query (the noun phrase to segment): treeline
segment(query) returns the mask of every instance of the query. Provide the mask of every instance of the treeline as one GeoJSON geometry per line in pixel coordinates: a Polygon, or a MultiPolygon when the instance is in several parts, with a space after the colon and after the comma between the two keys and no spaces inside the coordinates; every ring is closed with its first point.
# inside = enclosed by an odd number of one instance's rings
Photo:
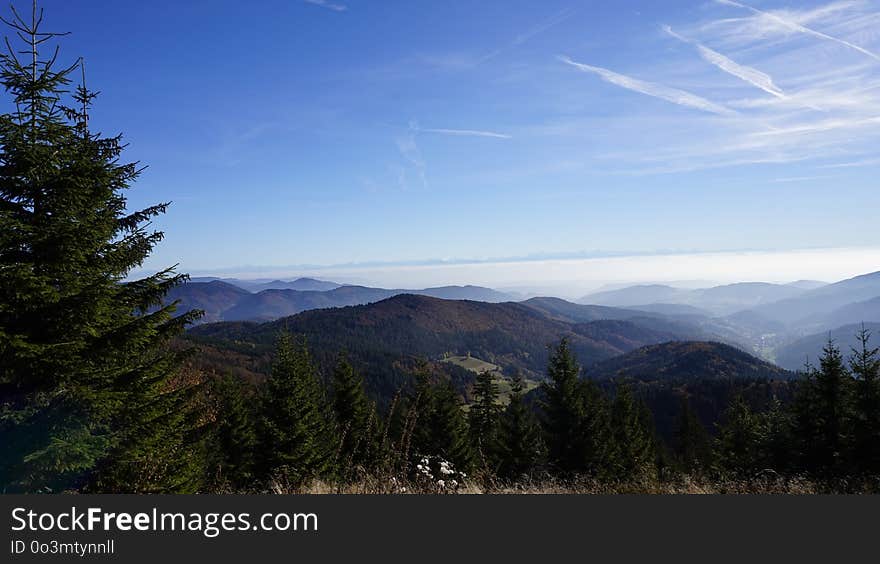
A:
{"type": "Polygon", "coordinates": [[[259,489],[276,482],[291,491],[315,479],[338,484],[378,477],[401,484],[415,483],[421,491],[452,491],[469,481],[484,488],[547,481],[597,480],[617,483],[670,481],[693,475],[706,480],[753,479],[761,475],[807,476],[836,490],[848,480],[852,487],[866,487],[880,473],[880,365],[876,349],[869,348],[869,334],[861,333],[862,347],[847,364],[833,343],[827,347],[819,367],[808,370],[788,405],[775,400],[764,411],[754,411],[741,396],[735,396],[715,429],[705,429],[683,395],[672,442],[662,441],[655,432],[652,413],[627,383],[619,383],[611,395],[584,377],[565,339],[555,347],[537,400],[526,396],[521,379],[515,379],[509,404],[500,405],[496,383],[490,373],[478,374],[473,389],[474,402],[465,408],[451,380],[431,376],[428,367],[413,375],[414,385],[398,393],[386,412],[380,414],[364,393],[363,382],[345,358],[340,358],[326,393],[303,340],[283,336],[279,342],[276,362],[268,379],[256,389],[229,375],[215,383],[218,444],[211,459],[207,487],[220,490],[259,489]]]}

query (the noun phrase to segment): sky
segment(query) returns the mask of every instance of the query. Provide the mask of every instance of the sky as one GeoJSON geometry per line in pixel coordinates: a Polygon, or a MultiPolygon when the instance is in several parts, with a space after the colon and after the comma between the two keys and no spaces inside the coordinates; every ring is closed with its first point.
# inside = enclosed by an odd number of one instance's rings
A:
{"type": "Polygon", "coordinates": [[[296,0],[226,1],[44,0],[46,29],[72,32],[61,40],[61,61],[85,58],[88,86],[101,92],[91,116],[93,127],[109,134],[123,133],[129,145],[125,157],[149,166],[127,195],[132,209],[163,201],[174,203],[156,224],[167,236],[143,268],[151,271],[173,264],[194,275],[290,276],[309,273],[394,286],[478,283],[499,286],[632,280],[834,279],[880,269],[880,191],[878,187],[880,124],[880,1],[687,0],[545,1],[296,0]]]}

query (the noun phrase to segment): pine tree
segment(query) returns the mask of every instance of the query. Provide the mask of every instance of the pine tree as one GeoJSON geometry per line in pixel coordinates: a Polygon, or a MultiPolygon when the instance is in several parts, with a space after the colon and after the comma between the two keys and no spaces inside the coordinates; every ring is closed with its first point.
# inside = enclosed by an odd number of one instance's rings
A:
{"type": "Polygon", "coordinates": [[[871,334],[863,326],[858,334],[859,348],[854,349],[850,364],[851,371],[856,378],[854,386],[855,399],[854,404],[854,463],[859,470],[866,473],[880,473],[880,358],[878,358],[878,348],[869,347],[871,334]]]}
{"type": "Polygon", "coordinates": [[[552,353],[548,366],[548,382],[541,384],[545,398],[542,404],[543,423],[550,462],[564,472],[576,472],[584,469],[581,434],[583,430],[584,411],[585,407],[579,382],[580,369],[569,346],[568,340],[563,338],[552,353]]]}
{"type": "Polygon", "coordinates": [[[828,476],[846,471],[851,444],[852,400],[851,394],[853,383],[851,375],[845,365],[839,348],[830,340],[824,348],[818,371],[811,369],[806,379],[800,383],[795,409],[797,416],[797,434],[801,448],[801,463],[805,470],[828,476]]]}
{"type": "Polygon", "coordinates": [[[521,375],[517,375],[513,380],[510,401],[502,415],[500,423],[499,475],[508,479],[515,479],[528,474],[542,462],[544,454],[544,446],[541,436],[541,430],[536,417],[526,404],[524,397],[525,384],[521,375]]]}
{"type": "Polygon", "coordinates": [[[790,410],[786,408],[778,398],[774,396],[769,409],[759,415],[758,420],[760,432],[759,463],[760,469],[771,469],[777,472],[785,472],[791,469],[794,448],[794,442],[792,434],[793,420],[790,410]]]}
{"type": "Polygon", "coordinates": [[[611,406],[607,398],[593,381],[587,380],[579,381],[578,392],[581,403],[580,413],[582,414],[576,437],[576,445],[575,449],[580,459],[579,466],[579,471],[603,478],[614,478],[617,470],[615,464],[619,457],[612,427],[611,406]]]}
{"type": "Polygon", "coordinates": [[[433,404],[426,420],[421,420],[420,424],[429,429],[431,440],[425,454],[439,455],[453,464],[458,471],[470,471],[474,461],[474,457],[470,442],[469,430],[460,399],[451,381],[446,380],[437,385],[433,393],[433,404]]]}
{"type": "Polygon", "coordinates": [[[88,118],[95,95],[82,84],[68,97],[71,74],[82,65],[57,68],[57,51],[43,58],[38,48],[56,35],[40,31],[42,15],[35,3],[30,24],[17,13],[7,23],[27,44],[24,58],[12,48],[0,57],[0,79],[16,111],[0,116],[0,460],[0,481],[9,492],[90,487],[94,491],[192,491],[200,487],[202,464],[191,432],[193,383],[176,377],[183,358],[163,345],[199,315],[195,312],[173,318],[173,306],[160,306],[166,292],[186,278],[170,269],[138,280],[129,279],[130,272],[141,265],[164,235],[148,229],[150,219],[167,211],[164,203],[129,213],[124,194],[141,172],[135,163],[120,163],[124,145],[119,137],[103,137],[90,131],[88,118]]]}
{"type": "Polygon", "coordinates": [[[716,461],[723,470],[742,476],[749,475],[758,469],[760,459],[761,437],[761,429],[759,419],[751,410],[740,393],[733,398],[724,415],[724,424],[720,426],[715,443],[716,461]]]}
{"type": "Polygon", "coordinates": [[[708,433],[693,411],[687,398],[683,396],[675,430],[674,443],[674,449],[679,464],[686,473],[698,473],[707,471],[712,462],[711,441],[708,433]]]}
{"type": "Polygon", "coordinates": [[[476,401],[470,406],[469,417],[469,426],[471,439],[478,462],[483,469],[493,471],[497,468],[499,452],[499,428],[501,409],[498,403],[498,387],[494,380],[493,372],[485,371],[477,375],[474,387],[474,394],[476,401]]]}
{"type": "Polygon", "coordinates": [[[655,459],[652,430],[645,425],[643,406],[639,405],[633,398],[630,386],[622,383],[618,386],[612,409],[612,426],[617,456],[616,465],[622,475],[626,477],[631,476],[648,467],[655,459]]]}
{"type": "Polygon", "coordinates": [[[376,412],[375,404],[369,401],[364,390],[363,379],[357,376],[345,355],[340,355],[333,373],[333,406],[340,436],[339,457],[340,464],[345,468],[359,467],[364,468],[374,466],[377,462],[380,432],[376,412]]]}
{"type": "Polygon", "coordinates": [[[227,483],[233,487],[239,488],[250,486],[254,478],[257,437],[253,405],[256,398],[242,378],[227,373],[214,379],[212,388],[215,400],[216,424],[215,432],[217,447],[214,453],[213,463],[217,476],[221,484],[227,483]]]}
{"type": "Polygon", "coordinates": [[[261,441],[260,450],[263,456],[262,466],[264,475],[279,473],[294,486],[313,478],[330,475],[334,468],[335,442],[333,434],[333,422],[330,416],[330,406],[326,403],[321,383],[312,362],[304,339],[295,339],[289,335],[281,335],[278,340],[275,363],[270,376],[265,382],[262,396],[261,441]]]}
{"type": "Polygon", "coordinates": [[[434,433],[431,423],[436,405],[436,387],[432,379],[427,361],[422,361],[416,367],[414,375],[415,385],[411,394],[405,398],[405,404],[399,412],[405,415],[402,420],[403,425],[399,431],[399,449],[405,457],[413,453],[428,455],[436,454],[436,449],[434,433]]]}

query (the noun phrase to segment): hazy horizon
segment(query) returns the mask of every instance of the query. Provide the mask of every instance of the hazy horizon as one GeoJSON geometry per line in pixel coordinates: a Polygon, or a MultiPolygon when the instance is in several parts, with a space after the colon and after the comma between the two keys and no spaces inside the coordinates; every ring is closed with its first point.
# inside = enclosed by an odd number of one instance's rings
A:
{"type": "Polygon", "coordinates": [[[542,289],[550,293],[572,297],[610,285],[650,283],[663,283],[683,287],[703,287],[740,282],[760,282],[785,283],[801,280],[835,281],[880,270],[880,248],[843,248],[839,249],[812,249],[780,252],[752,251],[607,256],[603,257],[518,259],[489,261],[458,261],[415,264],[374,263],[362,265],[247,267],[188,271],[192,277],[238,278],[243,280],[262,279],[290,279],[300,277],[318,278],[348,284],[370,285],[389,288],[417,288],[451,285],[480,285],[508,291],[531,292],[542,289]]]}

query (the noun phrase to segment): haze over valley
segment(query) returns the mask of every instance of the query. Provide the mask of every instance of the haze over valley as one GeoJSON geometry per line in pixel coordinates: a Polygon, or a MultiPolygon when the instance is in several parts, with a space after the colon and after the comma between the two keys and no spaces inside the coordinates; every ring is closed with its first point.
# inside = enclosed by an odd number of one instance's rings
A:
{"type": "MultiPolygon", "coordinates": [[[[273,322],[284,317],[304,324],[309,317],[292,317],[307,311],[373,304],[404,295],[423,296],[454,302],[437,302],[436,319],[454,325],[460,318],[458,312],[481,308],[494,312],[516,305],[517,311],[526,311],[558,327],[530,345],[539,348],[567,334],[584,334],[568,326],[621,322],[615,328],[621,339],[643,344],[677,340],[716,341],[729,344],[788,370],[800,370],[807,361],[815,363],[830,335],[847,351],[862,323],[869,327],[880,322],[880,271],[834,282],[799,280],[787,283],[745,282],[700,288],[655,284],[640,284],[586,294],[573,301],[553,296],[530,296],[478,286],[450,286],[416,289],[390,289],[345,284],[309,278],[283,280],[196,278],[170,292],[167,301],[180,300],[179,311],[202,310],[206,313],[200,322],[273,322]]],[[[605,360],[609,352],[590,354],[589,361],[605,360]]],[[[619,353],[632,348],[609,346],[605,349],[619,353]]],[[[485,351],[495,358],[499,351],[485,351]]],[[[455,349],[454,354],[463,354],[467,351],[455,349]]],[[[483,324],[495,324],[491,317],[483,324]]],[[[370,307],[362,315],[370,315],[370,307]]]]}

